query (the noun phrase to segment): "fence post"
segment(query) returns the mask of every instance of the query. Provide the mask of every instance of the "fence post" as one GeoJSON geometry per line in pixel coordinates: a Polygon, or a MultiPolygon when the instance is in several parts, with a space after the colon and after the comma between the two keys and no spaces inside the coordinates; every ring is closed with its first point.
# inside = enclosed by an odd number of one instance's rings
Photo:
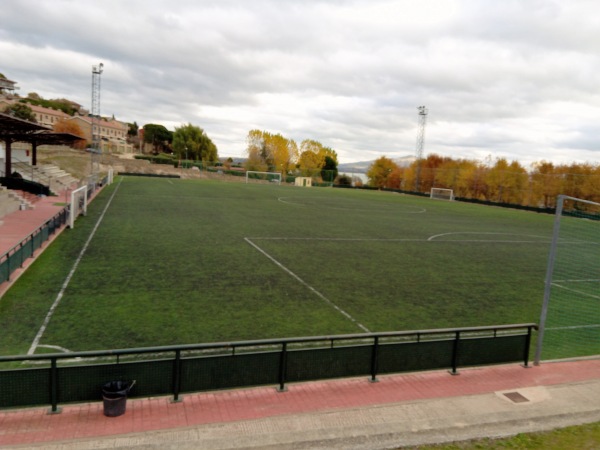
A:
{"type": "Polygon", "coordinates": [[[181,401],[179,397],[181,386],[181,350],[175,350],[175,358],[173,364],[173,404],[181,401]]]}
{"type": "Polygon", "coordinates": [[[280,354],[279,369],[279,383],[278,392],[284,392],[288,390],[285,386],[286,377],[287,355],[287,341],[282,344],[282,349],[280,354]]]}
{"type": "Polygon", "coordinates": [[[453,345],[452,362],[452,368],[450,372],[451,375],[458,375],[457,368],[458,355],[459,345],[460,335],[460,331],[456,331],[455,333],[455,337],[453,345]]]}
{"type": "Polygon", "coordinates": [[[378,344],[379,338],[377,335],[374,339],[374,342],[372,347],[371,364],[371,377],[370,382],[377,382],[380,381],[376,378],[378,366],[378,344]]]}
{"type": "Polygon", "coordinates": [[[61,412],[57,405],[58,401],[58,373],[56,357],[51,358],[50,383],[50,394],[51,408],[48,412],[48,414],[56,414],[61,412]]]}
{"type": "Polygon", "coordinates": [[[525,344],[524,353],[523,357],[524,361],[523,367],[525,368],[529,368],[530,366],[528,365],[530,348],[532,333],[532,326],[528,326],[528,331],[525,344]]]}

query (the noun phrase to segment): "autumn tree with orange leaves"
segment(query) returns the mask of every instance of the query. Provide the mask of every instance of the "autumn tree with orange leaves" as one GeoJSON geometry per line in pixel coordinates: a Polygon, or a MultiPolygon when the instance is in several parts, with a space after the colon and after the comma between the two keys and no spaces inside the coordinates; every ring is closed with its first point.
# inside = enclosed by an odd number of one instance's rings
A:
{"type": "Polygon", "coordinates": [[[427,193],[432,187],[453,189],[455,197],[544,208],[556,207],[556,197],[561,194],[600,203],[600,165],[584,164],[578,163],[559,165],[544,161],[534,163],[529,171],[517,161],[509,161],[504,158],[499,158],[494,161],[489,160],[484,163],[476,160],[458,159],[431,154],[407,167],[399,167],[391,159],[384,157],[379,158],[372,164],[367,173],[370,186],[410,191],[414,189],[417,167],[420,167],[420,192],[427,193]]]}
{"type": "Polygon", "coordinates": [[[71,147],[78,149],[85,149],[87,145],[84,134],[80,127],[75,122],[68,120],[60,120],[53,125],[53,131],[59,133],[67,133],[72,134],[78,136],[82,138],[82,140],[75,142],[71,147]]]}

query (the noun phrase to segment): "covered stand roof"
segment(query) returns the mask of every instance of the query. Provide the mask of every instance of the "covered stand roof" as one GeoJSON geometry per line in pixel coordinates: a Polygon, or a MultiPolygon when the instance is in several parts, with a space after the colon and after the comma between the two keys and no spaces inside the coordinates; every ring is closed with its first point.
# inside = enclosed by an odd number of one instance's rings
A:
{"type": "Polygon", "coordinates": [[[39,145],[67,145],[83,139],[81,137],[68,133],[58,133],[52,132],[51,128],[43,125],[16,118],[12,116],[0,113],[0,140],[15,142],[24,142],[39,145]]]}
{"type": "Polygon", "coordinates": [[[5,173],[10,175],[12,162],[10,146],[14,142],[23,142],[32,144],[33,150],[33,165],[36,165],[36,149],[38,145],[69,145],[83,139],[79,136],[68,133],[55,133],[49,127],[25,120],[19,119],[9,115],[0,113],[0,141],[6,142],[6,150],[5,173]]]}

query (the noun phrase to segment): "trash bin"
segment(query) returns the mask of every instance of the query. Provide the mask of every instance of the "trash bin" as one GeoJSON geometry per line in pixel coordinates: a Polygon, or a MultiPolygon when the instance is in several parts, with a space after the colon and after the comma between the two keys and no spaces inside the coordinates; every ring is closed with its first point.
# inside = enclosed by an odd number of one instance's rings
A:
{"type": "Polygon", "coordinates": [[[127,395],[135,383],[135,380],[131,382],[121,381],[112,381],[104,384],[102,388],[104,411],[104,415],[108,417],[116,417],[125,413],[126,405],[127,395]]]}

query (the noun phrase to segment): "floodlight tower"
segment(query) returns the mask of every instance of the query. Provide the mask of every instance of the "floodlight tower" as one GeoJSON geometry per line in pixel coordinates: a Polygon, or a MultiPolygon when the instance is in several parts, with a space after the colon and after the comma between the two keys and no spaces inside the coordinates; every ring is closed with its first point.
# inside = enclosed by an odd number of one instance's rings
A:
{"type": "Polygon", "coordinates": [[[101,83],[101,75],[103,71],[103,63],[99,63],[101,64],[92,66],[92,105],[91,109],[92,123],[92,147],[95,149],[99,149],[100,145],[99,120],[100,120],[100,105],[101,83]]]}
{"type": "Polygon", "coordinates": [[[100,120],[100,105],[101,83],[101,75],[103,71],[103,62],[98,65],[92,65],[92,96],[91,119],[92,142],[91,157],[91,170],[92,182],[95,183],[95,160],[97,155],[101,153],[101,145],[100,128],[99,124],[100,120]]]}
{"type": "Polygon", "coordinates": [[[424,142],[426,122],[428,111],[425,106],[418,106],[418,128],[416,150],[416,164],[415,191],[419,191],[420,178],[421,166],[421,161],[423,157],[424,142]]]}

